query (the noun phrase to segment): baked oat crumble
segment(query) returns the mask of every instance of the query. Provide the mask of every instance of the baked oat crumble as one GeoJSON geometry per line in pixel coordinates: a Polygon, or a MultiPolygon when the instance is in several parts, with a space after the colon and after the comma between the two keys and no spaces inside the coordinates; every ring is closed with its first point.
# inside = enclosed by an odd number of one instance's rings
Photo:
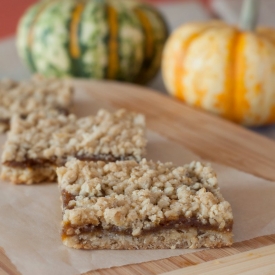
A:
{"type": "Polygon", "coordinates": [[[114,163],[94,162],[84,162],[72,158],[64,167],[57,168],[58,182],[63,196],[63,242],[68,246],[91,249],[96,248],[126,249],[145,248],[199,247],[204,246],[209,247],[227,245],[232,244],[232,228],[233,218],[230,204],[223,199],[219,189],[216,176],[212,168],[199,162],[195,162],[181,167],[176,167],[169,163],[162,163],[143,160],[139,163],[132,161],[118,161],[114,163]],[[160,245],[151,243],[152,238],[151,231],[156,233],[167,240],[166,244],[160,245]],[[181,233],[185,236],[190,235],[194,236],[189,241],[184,239],[171,240],[170,237],[181,233]],[[199,242],[199,229],[206,236],[207,241],[199,242]],[[106,248],[97,239],[97,234],[105,240],[106,248]],[[127,243],[128,247],[121,244],[121,238],[115,234],[123,235],[123,240],[127,243]],[[138,244],[138,240],[148,241],[150,245],[138,244]],[[112,245],[110,242],[110,237],[117,238],[112,245]],[[174,232],[175,229],[182,230],[182,232],[174,232]]]}
{"type": "Polygon", "coordinates": [[[33,183],[32,178],[35,176],[32,174],[35,167],[40,167],[46,164],[54,166],[48,177],[52,177],[55,167],[62,165],[66,162],[69,157],[76,157],[80,159],[94,160],[98,160],[134,159],[138,161],[144,156],[146,143],[145,134],[145,119],[143,115],[129,112],[122,109],[112,113],[105,110],[101,110],[94,116],[79,118],[72,114],[66,116],[53,111],[44,112],[44,111],[33,112],[24,119],[17,115],[12,118],[10,131],[4,149],[2,156],[2,178],[10,180],[16,183],[33,183]],[[25,176],[21,179],[17,176],[12,176],[16,169],[21,171],[25,170],[25,176]],[[28,177],[27,168],[31,168],[29,179],[28,177]]]}
{"type": "Polygon", "coordinates": [[[3,132],[9,129],[9,125],[12,115],[17,114],[24,117],[34,111],[43,109],[47,110],[51,109],[55,109],[61,112],[68,113],[72,103],[72,98],[73,96],[71,84],[66,80],[62,80],[55,78],[45,78],[36,74],[30,80],[18,82],[8,79],[0,80],[0,96],[1,100],[0,105],[0,132],[3,132]]]}

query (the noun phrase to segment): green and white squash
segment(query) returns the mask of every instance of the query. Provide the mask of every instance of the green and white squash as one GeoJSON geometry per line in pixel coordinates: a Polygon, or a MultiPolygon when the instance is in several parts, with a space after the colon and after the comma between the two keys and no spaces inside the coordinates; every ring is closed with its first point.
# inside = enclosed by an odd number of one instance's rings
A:
{"type": "Polygon", "coordinates": [[[24,15],[19,24],[17,38],[17,47],[20,56],[33,72],[38,72],[46,76],[70,76],[103,79],[111,79],[141,83],[146,83],[154,77],[160,66],[163,47],[168,35],[167,28],[162,16],[153,6],[133,0],[45,0],[33,5],[24,15]]]}

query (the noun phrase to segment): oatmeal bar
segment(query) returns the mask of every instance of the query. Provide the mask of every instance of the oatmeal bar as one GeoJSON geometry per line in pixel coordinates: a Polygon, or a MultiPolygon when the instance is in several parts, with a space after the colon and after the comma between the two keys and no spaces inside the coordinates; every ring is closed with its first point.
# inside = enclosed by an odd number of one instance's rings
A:
{"type": "Polygon", "coordinates": [[[70,157],[75,157],[82,160],[96,161],[98,160],[111,161],[132,159],[140,161],[145,153],[146,140],[145,137],[145,119],[143,115],[121,110],[111,113],[105,110],[100,110],[96,116],[83,117],[78,119],[75,115],[71,114],[67,116],[60,114],[55,111],[44,112],[44,111],[32,113],[24,119],[17,115],[12,118],[11,125],[11,129],[9,132],[2,156],[2,167],[1,178],[12,182],[16,184],[31,184],[46,181],[54,181],[56,178],[56,167],[64,165],[70,157]]]}
{"type": "Polygon", "coordinates": [[[119,161],[111,163],[97,162],[88,162],[71,159],[65,166],[57,169],[58,183],[61,193],[63,215],[62,226],[62,241],[66,246],[81,249],[161,249],[215,247],[230,246],[232,242],[232,232],[233,218],[230,204],[221,196],[216,176],[211,167],[204,165],[197,161],[182,167],[176,167],[169,163],[162,163],[143,160],[139,163],[132,161],[119,161]]]}
{"type": "Polygon", "coordinates": [[[36,109],[55,109],[61,112],[68,113],[70,107],[72,103],[72,86],[66,81],[52,78],[48,79],[37,75],[28,81],[18,82],[7,79],[0,81],[0,133],[4,132],[9,129],[10,119],[13,114],[18,114],[24,117],[36,109]]]}

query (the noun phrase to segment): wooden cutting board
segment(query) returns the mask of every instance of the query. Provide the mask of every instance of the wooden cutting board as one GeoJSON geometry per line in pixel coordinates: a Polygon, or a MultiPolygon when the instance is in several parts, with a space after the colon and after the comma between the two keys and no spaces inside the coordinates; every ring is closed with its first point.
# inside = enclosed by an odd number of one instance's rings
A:
{"type": "MultiPolygon", "coordinates": [[[[74,82],[77,87],[87,90],[95,100],[104,101],[118,108],[125,108],[146,114],[148,128],[177,143],[187,147],[203,158],[224,164],[269,180],[275,181],[275,142],[239,126],[204,112],[191,108],[180,102],[169,97],[139,86],[109,82],[102,82],[79,80],[74,82]]],[[[187,267],[188,274],[200,274],[201,270],[200,266],[206,262],[215,261],[205,266],[207,271],[220,273],[223,268],[229,268],[235,263],[234,275],[242,265],[235,264],[243,262],[248,267],[254,263],[257,257],[258,266],[264,272],[273,267],[275,260],[275,234],[235,244],[230,248],[206,250],[182,256],[139,264],[88,272],[87,274],[109,274],[131,274],[154,275],[187,267]],[[231,256],[240,253],[238,258],[231,256]],[[243,253],[250,250],[252,254],[243,253]]],[[[20,274],[5,255],[4,251],[0,249],[0,274],[16,275],[20,274]]],[[[174,275],[183,273],[183,271],[175,271],[174,275]]]]}

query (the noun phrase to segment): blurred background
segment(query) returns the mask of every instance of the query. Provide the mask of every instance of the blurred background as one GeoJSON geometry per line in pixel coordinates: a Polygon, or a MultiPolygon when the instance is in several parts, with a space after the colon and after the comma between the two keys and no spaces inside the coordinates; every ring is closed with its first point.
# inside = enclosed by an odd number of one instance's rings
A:
{"type": "MultiPolygon", "coordinates": [[[[187,20],[183,17],[185,16],[192,20],[204,19],[211,16],[217,16],[222,18],[231,23],[236,23],[238,20],[242,0],[144,0],[146,1],[160,7],[167,15],[173,28],[177,23],[181,23],[187,20]]],[[[26,9],[32,4],[37,2],[37,0],[1,0],[0,19],[0,39],[6,38],[13,35],[15,33],[17,24],[20,17],[26,9]]],[[[265,25],[271,25],[275,26],[274,18],[275,2],[274,0],[258,0],[264,3],[260,9],[260,20],[259,22],[265,25]]]]}
{"type": "MultiPolygon", "coordinates": [[[[238,24],[240,16],[242,4],[243,0],[143,0],[154,5],[162,12],[168,24],[169,32],[171,32],[182,24],[193,21],[207,21],[211,19],[221,19],[232,24],[238,24]]],[[[29,6],[37,2],[36,0],[1,0],[0,19],[0,78],[7,77],[18,79],[23,79],[31,76],[28,69],[23,65],[18,56],[15,44],[15,38],[18,22],[20,18],[29,6]]],[[[275,0],[259,0],[261,3],[259,10],[259,17],[258,24],[275,27],[275,19],[274,15],[275,7],[275,0]]],[[[166,90],[160,72],[155,79],[146,85],[166,94],[166,90]]],[[[265,126],[252,129],[260,133],[275,139],[275,126],[265,126]]]]}
{"type": "MultiPolygon", "coordinates": [[[[0,38],[5,38],[11,36],[15,33],[17,25],[19,19],[27,8],[31,5],[37,2],[37,0],[1,0],[0,19],[0,38]]],[[[163,8],[174,9],[170,7],[181,5],[185,9],[189,10],[191,6],[191,11],[193,12],[196,20],[200,14],[203,18],[208,11],[204,8],[210,6],[209,4],[211,0],[180,0],[144,0],[157,6],[163,6],[163,8]]],[[[180,20],[180,13],[176,13],[179,15],[179,22],[180,20]]],[[[184,10],[183,12],[184,16],[185,14],[184,10]]],[[[186,13],[186,15],[190,13],[186,13]]]]}
{"type": "MultiPolygon", "coordinates": [[[[1,0],[0,19],[0,64],[5,64],[5,66],[0,66],[0,78],[7,77],[14,78],[20,80],[30,76],[29,72],[19,59],[15,45],[15,40],[16,32],[19,20],[30,6],[38,2],[37,0],[1,0]]],[[[184,23],[192,21],[208,20],[216,16],[213,10],[213,1],[209,0],[146,0],[143,2],[147,2],[157,7],[163,14],[169,26],[170,32],[172,31],[184,23]]],[[[157,89],[162,92],[166,92],[161,79],[159,75],[153,82],[149,84],[149,86],[157,89]]]]}

